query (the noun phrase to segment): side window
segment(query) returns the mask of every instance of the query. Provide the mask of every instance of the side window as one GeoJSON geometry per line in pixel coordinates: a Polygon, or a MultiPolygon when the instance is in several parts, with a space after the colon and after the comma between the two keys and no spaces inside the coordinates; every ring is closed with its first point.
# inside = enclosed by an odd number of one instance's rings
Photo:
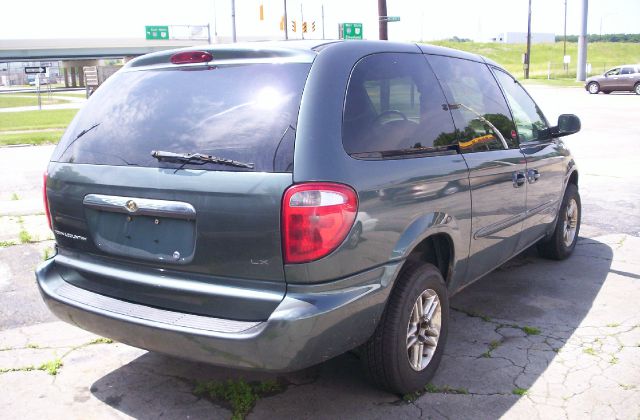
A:
{"type": "Polygon", "coordinates": [[[620,74],[633,74],[634,72],[633,68],[629,67],[623,67],[620,74]]]}
{"type": "Polygon", "coordinates": [[[452,113],[456,127],[458,143],[461,152],[465,153],[518,148],[515,130],[507,104],[490,70],[485,64],[462,59],[440,56],[428,56],[428,60],[442,84],[447,98],[448,106],[452,113]]]}
{"type": "Polygon", "coordinates": [[[620,68],[614,68],[605,73],[606,76],[610,76],[619,75],[620,71],[620,68]]]}
{"type": "Polygon", "coordinates": [[[445,105],[446,101],[435,77],[421,54],[380,53],[365,57],[354,66],[347,89],[343,119],[343,144],[346,152],[355,157],[380,158],[425,153],[448,149],[454,134],[453,121],[445,105]]]}
{"type": "Polygon", "coordinates": [[[548,140],[550,137],[549,128],[544,116],[538,107],[519,83],[503,71],[496,69],[495,75],[503,89],[508,102],[511,107],[520,143],[540,141],[548,140]]]}

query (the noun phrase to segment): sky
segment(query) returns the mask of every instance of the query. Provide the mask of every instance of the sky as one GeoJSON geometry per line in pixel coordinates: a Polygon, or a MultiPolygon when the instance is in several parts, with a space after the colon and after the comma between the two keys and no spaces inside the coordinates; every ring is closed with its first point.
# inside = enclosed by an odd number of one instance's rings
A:
{"type": "MultiPolygon", "coordinates": [[[[50,0],[29,0],[28,6],[16,1],[4,2],[0,16],[0,39],[118,38],[145,38],[144,25],[197,25],[210,23],[220,37],[231,37],[231,0],[183,0],[179,1],[145,0],[115,0],[93,3],[82,0],[69,0],[52,4],[50,0]],[[101,9],[87,11],[89,4],[101,9]]],[[[389,24],[389,39],[399,41],[436,40],[455,36],[477,40],[487,39],[503,32],[527,32],[527,0],[387,0],[388,16],[400,16],[401,22],[389,24]]],[[[317,32],[305,34],[307,38],[322,38],[321,9],[324,5],[325,38],[337,38],[339,22],[363,22],[364,39],[377,39],[377,0],[287,0],[289,20],[296,19],[300,27],[301,5],[305,22],[316,22],[317,32]]],[[[238,38],[282,39],[285,33],[279,30],[284,0],[236,0],[236,21],[238,38]],[[259,20],[259,4],[264,6],[264,21],[259,20]]],[[[640,33],[640,0],[589,0],[588,33],[640,33]]],[[[532,31],[562,34],[564,22],[564,0],[532,0],[532,31]]],[[[582,0],[567,0],[567,34],[578,34],[580,27],[580,13],[582,0]]],[[[290,38],[300,38],[300,31],[289,34],[290,38]]]]}

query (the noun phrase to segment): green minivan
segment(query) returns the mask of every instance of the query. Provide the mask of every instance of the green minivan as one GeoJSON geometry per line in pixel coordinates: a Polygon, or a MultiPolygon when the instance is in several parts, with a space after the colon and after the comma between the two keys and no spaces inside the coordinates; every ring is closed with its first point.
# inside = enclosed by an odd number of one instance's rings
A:
{"type": "Polygon", "coordinates": [[[94,93],[67,129],[51,158],[44,180],[45,206],[56,241],[56,254],[39,266],[35,277],[48,308],[62,320],[126,344],[179,357],[229,367],[277,372],[302,369],[356,348],[374,383],[393,392],[406,393],[424,386],[437,369],[447,338],[450,296],[535,243],[544,256],[562,260],[572,253],[579,233],[581,212],[576,164],[560,138],[581,129],[578,117],[566,113],[552,126],[521,85],[496,63],[477,55],[434,46],[378,41],[294,41],[207,46],[154,53],[131,60],[94,93]]]}

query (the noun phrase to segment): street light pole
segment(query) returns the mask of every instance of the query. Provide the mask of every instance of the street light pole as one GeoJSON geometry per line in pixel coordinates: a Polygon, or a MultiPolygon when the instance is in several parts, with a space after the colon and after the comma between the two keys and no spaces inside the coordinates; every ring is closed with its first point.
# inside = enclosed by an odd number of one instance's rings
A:
{"type": "Polygon", "coordinates": [[[379,26],[379,40],[388,40],[387,19],[387,7],[386,0],[378,0],[378,4],[379,26]]]}
{"type": "Polygon", "coordinates": [[[529,0],[528,7],[528,21],[527,42],[525,64],[524,78],[527,79],[529,78],[530,62],[531,40],[531,0],[529,0]]]}
{"type": "Polygon", "coordinates": [[[564,37],[563,56],[563,62],[566,55],[566,49],[567,35],[566,31],[567,23],[567,0],[565,0],[564,3],[564,37]]]}
{"type": "Polygon", "coordinates": [[[283,1],[284,5],[284,24],[285,40],[288,40],[288,26],[287,7],[287,0],[285,0],[283,1]]]}
{"type": "Polygon", "coordinates": [[[235,0],[231,0],[231,7],[232,27],[232,42],[235,43],[237,42],[236,29],[235,9],[235,0]]]}
{"type": "Polygon", "coordinates": [[[580,34],[578,40],[578,49],[577,72],[577,81],[584,81],[586,78],[586,71],[587,49],[587,28],[588,6],[588,0],[582,0],[582,6],[581,27],[580,34]]]}

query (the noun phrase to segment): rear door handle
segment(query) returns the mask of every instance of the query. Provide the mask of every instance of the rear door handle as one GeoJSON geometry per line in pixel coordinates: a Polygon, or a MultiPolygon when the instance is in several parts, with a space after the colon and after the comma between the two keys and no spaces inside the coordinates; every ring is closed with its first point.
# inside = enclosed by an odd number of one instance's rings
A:
{"type": "Polygon", "coordinates": [[[527,173],[527,179],[529,183],[534,183],[538,181],[541,175],[538,170],[534,169],[529,169],[527,173]]]}
{"type": "Polygon", "coordinates": [[[524,172],[517,171],[519,172],[514,172],[512,176],[513,184],[514,188],[518,188],[524,185],[526,180],[526,177],[524,172]]]}

